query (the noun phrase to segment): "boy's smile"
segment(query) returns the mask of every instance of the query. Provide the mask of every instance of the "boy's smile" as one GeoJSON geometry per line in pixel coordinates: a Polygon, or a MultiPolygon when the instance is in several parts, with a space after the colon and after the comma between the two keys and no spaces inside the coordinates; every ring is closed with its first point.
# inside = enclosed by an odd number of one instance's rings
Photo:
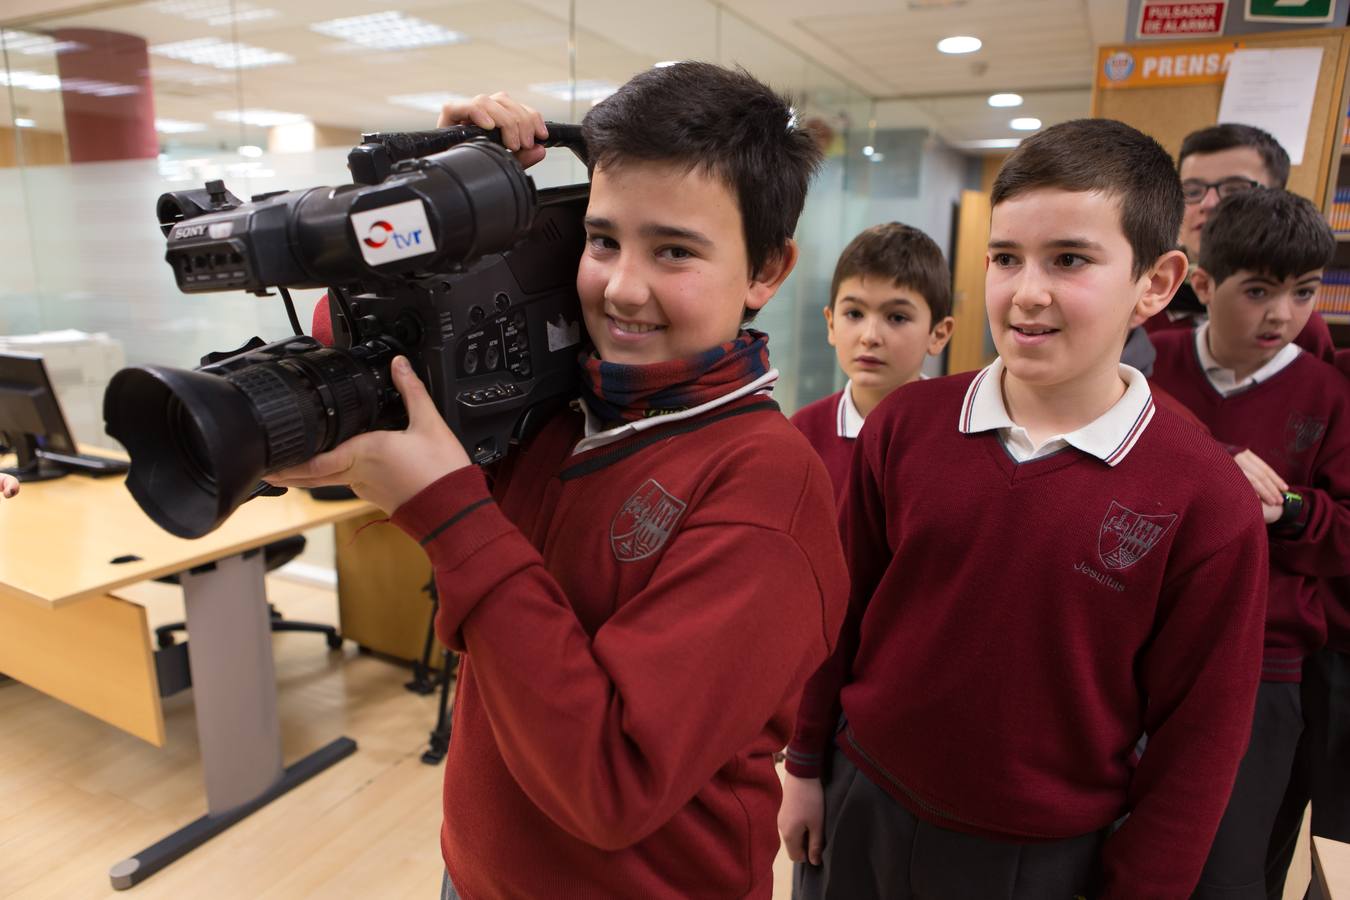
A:
{"type": "Polygon", "coordinates": [[[587,245],[578,268],[577,287],[587,328],[601,360],[625,364],[649,364],[691,356],[736,338],[746,308],[757,310],[766,303],[781,280],[773,262],[765,266],[769,281],[752,280],[738,200],[725,182],[703,170],[670,163],[637,161],[594,170],[586,219],[587,245]]]}
{"type": "Polygon", "coordinates": [[[1208,330],[1209,349],[1217,361],[1234,371],[1238,378],[1243,378],[1259,369],[1295,338],[1306,324],[1315,306],[1315,299],[1324,273],[1319,269],[1281,280],[1248,270],[1239,270],[1217,285],[1202,268],[1193,275],[1197,294],[1209,309],[1210,326],[1208,330]]]}

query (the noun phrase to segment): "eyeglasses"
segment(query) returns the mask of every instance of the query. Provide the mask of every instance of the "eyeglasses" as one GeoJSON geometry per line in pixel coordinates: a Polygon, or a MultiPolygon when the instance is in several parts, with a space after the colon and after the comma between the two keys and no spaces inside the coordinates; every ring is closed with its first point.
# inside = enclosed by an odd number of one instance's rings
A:
{"type": "Polygon", "coordinates": [[[1223,199],[1233,195],[1263,187],[1260,183],[1251,179],[1236,176],[1223,179],[1217,182],[1206,182],[1195,179],[1188,179],[1182,182],[1183,199],[1186,204],[1195,204],[1201,202],[1211,188],[1215,190],[1219,199],[1223,199]]]}

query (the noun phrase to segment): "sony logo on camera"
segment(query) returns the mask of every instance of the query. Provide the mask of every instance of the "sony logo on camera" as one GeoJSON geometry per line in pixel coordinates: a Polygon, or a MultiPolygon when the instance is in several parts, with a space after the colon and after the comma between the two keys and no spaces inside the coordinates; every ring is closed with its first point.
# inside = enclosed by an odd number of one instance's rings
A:
{"type": "Polygon", "coordinates": [[[370,265],[379,265],[410,257],[433,253],[436,249],[423,204],[419,199],[351,214],[350,220],[359,248],[366,263],[370,265]]]}

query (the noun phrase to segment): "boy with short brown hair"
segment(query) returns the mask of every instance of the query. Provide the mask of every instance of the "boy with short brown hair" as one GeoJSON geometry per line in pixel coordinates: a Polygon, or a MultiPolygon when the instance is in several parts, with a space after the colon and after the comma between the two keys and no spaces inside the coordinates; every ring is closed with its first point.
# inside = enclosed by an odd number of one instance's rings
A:
{"type": "Polygon", "coordinates": [[[1198,427],[1154,403],[1143,375],[1117,362],[1128,329],[1164,307],[1185,272],[1185,257],[1174,249],[1182,203],[1175,169],[1158,143],[1120,122],[1082,119],[1051,127],[1024,142],[1005,164],[994,185],[985,302],[999,358],[982,372],[916,383],[882,401],[862,433],[839,518],[852,580],[850,608],[835,654],[808,684],[792,744],[780,826],[791,857],[814,862],[797,870],[802,897],[1178,898],[1192,890],[1223,810],[1248,733],[1259,667],[1266,550],[1259,508],[1237,466],[1198,427]],[[1144,731],[1151,742],[1136,768],[1131,751],[1144,731]]]}
{"type": "Polygon", "coordinates": [[[953,330],[951,275],[940,249],[924,232],[894,221],[863,230],[841,253],[832,279],[829,304],[824,308],[829,343],[834,346],[840,367],[849,379],[842,390],[798,410],[791,420],[822,457],[831,476],[837,499],[843,492],[855,440],[867,415],[894,389],[921,378],[925,358],[940,355],[953,330]]]}
{"type": "MultiPolygon", "coordinates": [[[[1209,316],[1193,332],[1173,331],[1153,336],[1158,354],[1153,378],[1194,412],[1221,442],[1260,461],[1251,483],[1261,502],[1270,540],[1269,595],[1262,674],[1251,738],[1196,896],[1202,898],[1266,897],[1267,885],[1266,851],[1306,724],[1299,683],[1305,666],[1327,639],[1327,618],[1319,598],[1320,580],[1350,574],[1350,393],[1340,372],[1293,343],[1313,313],[1323,271],[1335,253],[1336,239],[1318,209],[1310,201],[1276,188],[1230,195],[1220,203],[1205,226],[1202,252],[1191,281],[1209,316]]],[[[1297,835],[1297,823],[1290,835],[1276,835],[1276,845],[1297,835]]]]}
{"type": "MultiPolygon", "coordinates": [[[[582,395],[577,408],[560,410],[495,472],[490,489],[402,359],[393,376],[409,409],[409,430],[363,434],[272,481],[295,485],[345,483],[392,514],[392,521],[428,549],[441,598],[436,629],[443,643],[463,653],[446,767],[441,847],[447,870],[443,894],[473,900],[530,897],[771,897],[780,786],[772,755],[787,742],[801,686],[831,649],[846,603],[847,577],[836,532],[829,478],[817,456],[767,395],[778,373],[769,366],[766,335],[741,327],[746,317],[769,301],[796,261],[793,233],[819,153],[784,99],[746,73],[699,62],[643,71],[588,113],[582,126],[593,167],[577,291],[593,349],[579,356],[582,395]]],[[[501,127],[504,144],[537,159],[543,119],[502,94],[448,109],[443,121],[501,127]]]]}

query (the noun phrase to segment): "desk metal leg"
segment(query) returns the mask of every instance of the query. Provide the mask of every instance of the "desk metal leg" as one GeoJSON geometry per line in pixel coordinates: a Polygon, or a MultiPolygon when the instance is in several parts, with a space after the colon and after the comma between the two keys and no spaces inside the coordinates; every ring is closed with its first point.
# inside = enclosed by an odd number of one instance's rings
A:
{"type": "Polygon", "coordinates": [[[344,736],[287,767],[282,762],[269,615],[264,589],[262,553],[253,551],[180,575],[186,603],[189,657],[208,808],[209,813],[110,869],[112,887],[123,890],[141,881],[282,794],[355,751],[356,743],[344,736]]]}

